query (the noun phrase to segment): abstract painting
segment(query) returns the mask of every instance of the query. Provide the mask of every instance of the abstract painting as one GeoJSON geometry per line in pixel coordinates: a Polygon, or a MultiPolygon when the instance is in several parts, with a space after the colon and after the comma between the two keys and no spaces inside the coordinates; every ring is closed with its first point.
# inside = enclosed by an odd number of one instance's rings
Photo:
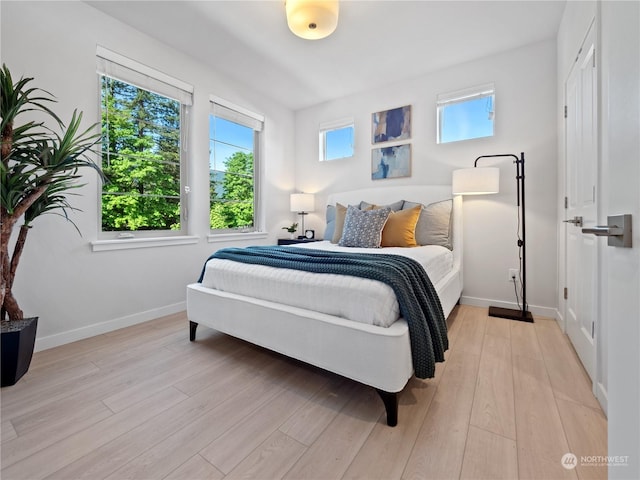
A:
{"type": "Polygon", "coordinates": [[[378,112],[372,114],[372,143],[376,144],[391,141],[405,140],[411,138],[411,105],[378,112]]]}
{"type": "Polygon", "coordinates": [[[375,180],[392,178],[411,177],[411,144],[402,144],[394,146],[375,148],[372,150],[371,179],[375,180]]]}

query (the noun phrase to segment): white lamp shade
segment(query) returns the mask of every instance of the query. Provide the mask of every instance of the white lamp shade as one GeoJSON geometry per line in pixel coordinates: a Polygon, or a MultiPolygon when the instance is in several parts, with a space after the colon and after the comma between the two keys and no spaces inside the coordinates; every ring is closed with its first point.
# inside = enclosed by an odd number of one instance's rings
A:
{"type": "Polygon", "coordinates": [[[499,168],[495,167],[478,167],[476,168],[461,169],[453,171],[452,186],[452,193],[455,195],[472,195],[493,194],[499,192],[499,168]]]}
{"type": "Polygon", "coordinates": [[[310,212],[314,211],[314,195],[307,193],[296,193],[290,195],[290,210],[293,212],[310,212]]]}
{"type": "Polygon", "coordinates": [[[302,38],[310,40],[322,39],[334,32],[337,26],[339,10],[339,4],[338,0],[286,0],[286,10],[287,22],[290,29],[294,34],[302,38]]]}

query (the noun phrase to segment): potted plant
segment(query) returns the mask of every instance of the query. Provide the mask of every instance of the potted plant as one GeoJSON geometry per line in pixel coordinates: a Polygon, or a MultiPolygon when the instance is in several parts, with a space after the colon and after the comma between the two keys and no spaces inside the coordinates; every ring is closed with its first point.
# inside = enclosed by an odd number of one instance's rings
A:
{"type": "Polygon", "coordinates": [[[48,106],[57,100],[45,90],[29,86],[33,78],[22,78],[14,83],[9,69],[3,64],[0,74],[1,121],[0,208],[1,237],[0,242],[0,259],[1,271],[0,292],[2,344],[2,386],[13,385],[28,369],[33,351],[38,318],[26,319],[12,291],[15,276],[28,233],[34,220],[43,214],[54,213],[66,219],[80,232],[69,216],[69,212],[76,209],[69,204],[67,196],[82,185],[76,182],[80,178],[79,167],[91,167],[103,178],[99,165],[92,160],[90,155],[100,139],[100,134],[96,132],[96,124],[81,131],[82,112],[75,111],[67,126],[48,106]],[[17,237],[12,241],[13,230],[17,230],[17,237]]]}
{"type": "Polygon", "coordinates": [[[291,226],[287,227],[282,227],[282,229],[289,231],[290,237],[292,240],[295,236],[295,233],[297,229],[298,225],[298,223],[293,223],[291,226]]]}

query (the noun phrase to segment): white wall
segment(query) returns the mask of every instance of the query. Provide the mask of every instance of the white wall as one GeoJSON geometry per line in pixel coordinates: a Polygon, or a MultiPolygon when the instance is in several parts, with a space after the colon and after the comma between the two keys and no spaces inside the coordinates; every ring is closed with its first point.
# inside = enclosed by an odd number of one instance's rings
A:
{"type": "MultiPolygon", "coordinates": [[[[319,192],[317,204],[322,205],[328,192],[370,186],[371,112],[409,104],[413,105],[412,178],[377,181],[386,184],[450,184],[452,169],[470,166],[477,155],[526,152],[527,165],[528,299],[532,310],[554,316],[556,305],[556,160],[555,41],[544,42],[465,64],[381,89],[362,93],[297,112],[293,113],[184,55],[79,2],[2,2],[2,58],[16,75],[36,76],[37,84],[53,92],[60,99],[56,110],[66,119],[76,107],[84,111],[88,121],[98,120],[98,95],[95,71],[95,48],[97,43],[194,85],[195,89],[190,141],[191,233],[201,238],[195,245],[91,253],[90,242],[97,238],[97,201],[99,186],[94,172],[87,172],[87,185],[73,202],[84,211],[73,216],[83,234],[82,238],[58,217],[43,217],[33,225],[16,281],[15,292],[26,314],[41,316],[37,348],[47,347],[184,308],[184,286],[193,280],[207,254],[227,244],[207,243],[208,148],[207,143],[208,97],[211,93],[266,115],[264,138],[265,181],[263,195],[269,237],[262,242],[271,243],[282,233],[280,227],[292,218],[288,210],[288,193],[296,186],[300,191],[319,192]],[[496,85],[496,137],[442,145],[435,145],[435,100],[436,94],[490,82],[496,85]],[[356,157],[350,160],[318,163],[318,123],[348,116],[356,118],[356,157]]],[[[513,289],[506,279],[507,269],[517,267],[515,187],[515,168],[507,159],[496,164],[501,168],[501,194],[465,200],[465,302],[511,306],[514,301],[513,289]]],[[[323,233],[322,212],[310,215],[306,225],[323,233]]]]}
{"type": "Polygon", "coordinates": [[[98,223],[97,201],[99,186],[95,172],[87,170],[84,180],[87,184],[80,192],[82,196],[73,199],[73,205],[84,211],[73,216],[84,237],[78,236],[73,227],[57,216],[46,216],[36,221],[28,239],[15,284],[15,293],[26,315],[40,315],[36,348],[48,347],[183,309],[186,285],[196,280],[203,262],[212,251],[229,244],[207,242],[208,224],[208,95],[214,94],[266,116],[262,150],[265,174],[262,198],[264,206],[268,238],[250,243],[274,242],[282,226],[292,219],[288,209],[288,194],[293,188],[293,112],[184,55],[148,37],[80,2],[1,2],[2,60],[7,64],[15,78],[22,76],[36,77],[34,85],[48,90],[58,97],[56,112],[64,119],[69,119],[74,107],[84,111],[87,125],[99,120],[99,107],[95,52],[98,44],[192,84],[195,88],[189,147],[189,167],[192,192],[190,200],[190,234],[199,236],[198,244],[101,252],[91,252],[90,242],[97,239],[98,223]]]}
{"type": "MultiPolygon", "coordinates": [[[[318,206],[324,205],[327,193],[377,185],[434,184],[450,184],[453,169],[472,167],[475,157],[486,154],[525,152],[526,158],[528,303],[534,312],[555,316],[557,304],[557,226],[556,221],[557,187],[556,181],[557,143],[556,60],[555,41],[551,40],[464,64],[422,77],[340,99],[296,112],[296,186],[302,191],[317,193],[316,212],[308,217],[307,226],[323,232],[323,213],[318,206]],[[440,145],[436,144],[435,95],[490,82],[496,83],[496,120],[494,137],[440,145]],[[371,113],[408,104],[412,105],[412,177],[403,179],[371,181],[371,113]],[[355,158],[329,162],[318,162],[318,123],[345,117],[355,118],[355,158]]],[[[463,300],[468,303],[514,306],[515,298],[512,285],[508,281],[508,268],[518,268],[516,239],[517,223],[515,168],[508,159],[494,162],[501,169],[500,194],[464,199],[465,228],[464,287],[463,300]]],[[[381,68],[403,68],[391,60],[377,60],[381,68]]],[[[416,61],[429,61],[416,54],[416,61]]]]}

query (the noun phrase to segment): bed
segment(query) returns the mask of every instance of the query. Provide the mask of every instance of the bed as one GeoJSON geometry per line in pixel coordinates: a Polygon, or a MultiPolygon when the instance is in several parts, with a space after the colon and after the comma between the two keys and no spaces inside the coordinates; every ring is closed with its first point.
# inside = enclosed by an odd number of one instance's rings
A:
{"type": "MultiPolygon", "coordinates": [[[[190,323],[190,340],[195,342],[197,325],[205,326],[313,365],[375,388],[385,404],[388,425],[393,426],[397,423],[398,396],[414,373],[408,324],[402,317],[386,326],[373,324],[386,321],[349,320],[349,313],[335,312],[325,313],[311,304],[298,302],[300,295],[270,298],[258,286],[254,295],[250,289],[234,293],[228,283],[218,287],[216,276],[207,277],[205,268],[202,276],[204,280],[187,286],[187,312],[190,323]]],[[[362,201],[377,205],[390,205],[401,199],[427,206],[451,199],[450,250],[443,247],[434,248],[448,252],[445,271],[440,271],[433,283],[446,318],[459,300],[462,290],[462,217],[460,197],[451,197],[451,186],[406,186],[374,188],[329,194],[328,205],[359,205],[362,201]]],[[[246,280],[251,272],[242,270],[239,277],[245,280],[235,283],[250,285],[246,280]]],[[[312,298],[321,298],[318,287],[314,284],[312,298]]],[[[321,242],[299,246],[301,248],[318,248],[321,242]]],[[[323,242],[329,250],[339,248],[329,242],[323,242]]],[[[341,304],[330,297],[331,301],[321,300],[325,304],[341,304]]],[[[298,284],[298,280],[289,278],[290,285],[298,284]]],[[[257,279],[256,285],[265,284],[264,279],[257,279]]],[[[423,247],[403,251],[417,251],[423,247]]],[[[324,275],[302,272],[307,275],[324,275]]],[[[242,267],[251,270],[253,266],[242,267]]]]}

